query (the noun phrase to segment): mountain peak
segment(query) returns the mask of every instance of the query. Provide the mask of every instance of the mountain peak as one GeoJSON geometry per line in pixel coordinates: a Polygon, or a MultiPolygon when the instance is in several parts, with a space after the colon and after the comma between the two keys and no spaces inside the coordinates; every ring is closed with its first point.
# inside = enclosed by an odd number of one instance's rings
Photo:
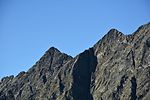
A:
{"type": "Polygon", "coordinates": [[[146,31],[150,30],[150,22],[147,23],[142,25],[133,33],[134,37],[136,35],[145,35],[149,32],[144,32],[142,31],[146,31]],[[143,34],[144,33],[146,34],[143,34]]]}
{"type": "Polygon", "coordinates": [[[122,39],[124,36],[124,34],[117,30],[118,29],[113,28],[111,29],[110,29],[104,37],[97,42],[94,46],[94,48],[98,48],[96,47],[100,45],[100,44],[106,42],[104,43],[109,44],[113,42],[118,41],[119,38],[119,40],[122,39]]]}
{"type": "Polygon", "coordinates": [[[114,28],[113,28],[111,29],[110,29],[108,33],[111,32],[118,32],[120,31],[114,28]]]}
{"type": "Polygon", "coordinates": [[[108,33],[106,35],[115,37],[119,36],[124,35],[123,33],[114,28],[112,28],[112,30],[111,28],[109,32],[108,30],[108,33]]]}
{"type": "Polygon", "coordinates": [[[53,47],[49,48],[39,61],[29,70],[25,73],[26,72],[22,72],[15,77],[4,77],[0,83],[0,100],[33,100],[37,99],[48,100],[100,100],[98,99],[105,100],[138,100],[149,100],[150,94],[150,78],[149,80],[150,72],[150,23],[147,24],[143,25],[133,34],[127,36],[120,32],[116,29],[111,29],[99,42],[95,44],[95,46],[85,51],[78,56],[73,58],[65,54],[60,52],[57,48],[53,47]]]}
{"type": "Polygon", "coordinates": [[[51,47],[45,52],[48,53],[60,52],[57,48],[53,47],[51,47]]]}

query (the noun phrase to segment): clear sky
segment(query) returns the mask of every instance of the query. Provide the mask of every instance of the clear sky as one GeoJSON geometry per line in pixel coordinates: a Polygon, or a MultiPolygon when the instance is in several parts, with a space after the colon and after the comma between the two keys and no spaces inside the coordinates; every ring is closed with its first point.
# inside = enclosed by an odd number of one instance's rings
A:
{"type": "Polygon", "coordinates": [[[117,29],[125,34],[133,33],[139,26],[146,23],[150,21],[150,0],[0,0],[0,78],[4,76],[13,74],[15,75],[21,71],[27,71],[44,53],[49,47],[53,46],[57,48],[61,51],[73,56],[74,56],[93,45],[112,28],[116,28],[117,29]]]}

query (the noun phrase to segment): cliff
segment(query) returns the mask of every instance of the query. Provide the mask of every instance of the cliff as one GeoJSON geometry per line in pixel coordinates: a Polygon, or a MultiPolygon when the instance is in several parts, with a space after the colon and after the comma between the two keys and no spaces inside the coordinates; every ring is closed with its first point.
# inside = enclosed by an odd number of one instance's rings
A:
{"type": "Polygon", "coordinates": [[[150,94],[150,22],[138,28],[138,30],[132,34],[128,35],[124,35],[124,34],[115,29],[111,29],[105,36],[96,43],[93,47],[86,50],[75,57],[74,58],[66,54],[62,53],[57,49],[53,47],[50,48],[27,72],[20,72],[16,77],[12,76],[8,76],[1,79],[0,84],[0,100],[149,100],[150,94]]]}

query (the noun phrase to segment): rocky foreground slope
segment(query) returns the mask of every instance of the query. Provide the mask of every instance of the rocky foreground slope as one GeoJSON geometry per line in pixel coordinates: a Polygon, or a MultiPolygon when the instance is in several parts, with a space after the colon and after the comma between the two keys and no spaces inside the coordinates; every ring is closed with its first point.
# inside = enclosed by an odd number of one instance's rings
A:
{"type": "Polygon", "coordinates": [[[14,76],[4,77],[0,82],[0,100],[150,100],[150,23],[140,26],[137,31],[130,35],[125,35],[115,29],[110,30],[109,32],[90,49],[86,50],[73,58],[70,56],[60,52],[60,51],[53,47],[52,47],[41,57],[42,58],[26,72],[20,72],[15,78],[14,76]]]}

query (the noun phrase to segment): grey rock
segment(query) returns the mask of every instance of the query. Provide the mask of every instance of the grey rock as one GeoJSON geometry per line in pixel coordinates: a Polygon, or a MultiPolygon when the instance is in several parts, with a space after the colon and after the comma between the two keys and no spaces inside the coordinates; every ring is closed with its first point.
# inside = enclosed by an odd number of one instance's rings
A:
{"type": "Polygon", "coordinates": [[[115,29],[111,29],[103,38],[96,43],[93,47],[86,50],[75,57],[74,58],[66,54],[62,53],[57,49],[53,47],[50,48],[27,72],[20,72],[16,77],[12,76],[2,78],[0,82],[0,100],[149,100],[150,94],[150,22],[138,28],[138,30],[132,34],[128,35],[124,35],[124,34],[115,29]]]}

